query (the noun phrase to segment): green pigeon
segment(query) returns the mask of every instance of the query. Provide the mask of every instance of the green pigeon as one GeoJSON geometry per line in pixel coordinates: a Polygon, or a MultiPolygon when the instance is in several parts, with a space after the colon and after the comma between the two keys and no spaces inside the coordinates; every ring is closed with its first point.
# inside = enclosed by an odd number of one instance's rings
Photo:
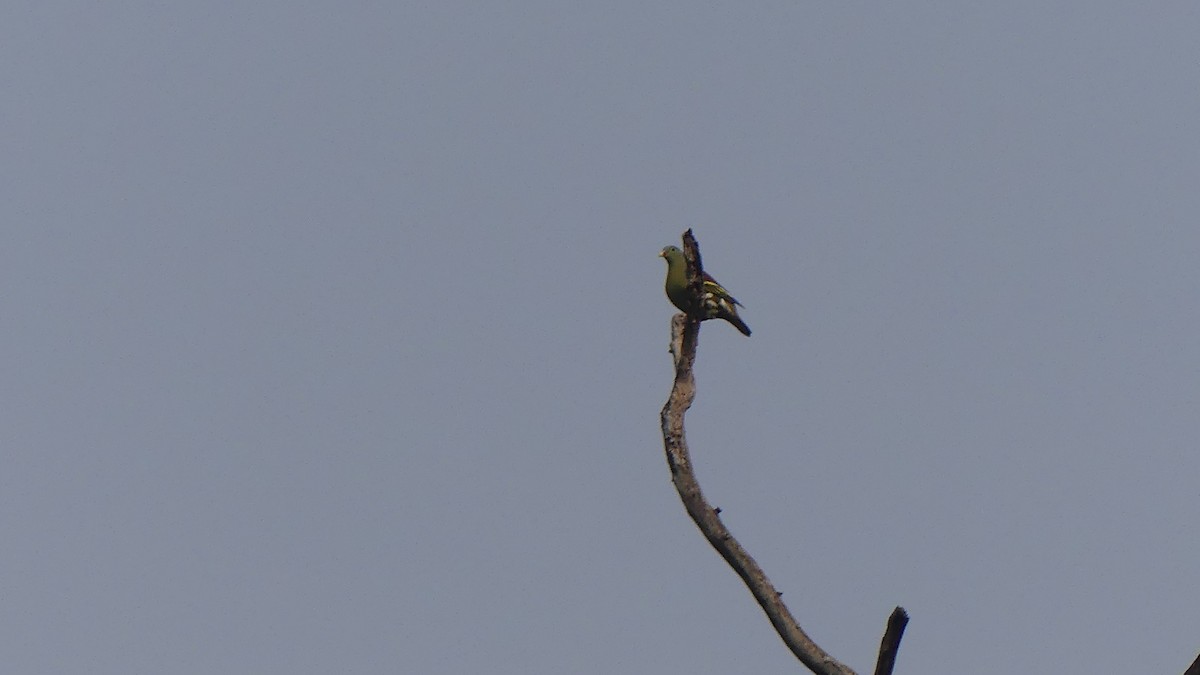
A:
{"type": "MultiPolygon", "coordinates": [[[[719,318],[726,320],[746,336],[751,336],[751,331],[738,315],[736,307],[741,305],[731,294],[706,272],[704,272],[702,291],[703,319],[719,318]]],[[[659,253],[668,263],[665,289],[668,297],[675,306],[685,313],[691,313],[689,307],[691,299],[687,283],[687,263],[683,251],[675,246],[667,246],[659,253]]]]}

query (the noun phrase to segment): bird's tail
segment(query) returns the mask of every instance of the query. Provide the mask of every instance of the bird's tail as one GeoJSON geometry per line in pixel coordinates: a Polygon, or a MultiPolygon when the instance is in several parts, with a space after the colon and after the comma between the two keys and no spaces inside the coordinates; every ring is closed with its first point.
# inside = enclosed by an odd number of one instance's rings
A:
{"type": "Polygon", "coordinates": [[[736,313],[729,313],[723,317],[730,323],[738,329],[741,333],[747,337],[751,335],[751,330],[740,318],[736,313]]]}

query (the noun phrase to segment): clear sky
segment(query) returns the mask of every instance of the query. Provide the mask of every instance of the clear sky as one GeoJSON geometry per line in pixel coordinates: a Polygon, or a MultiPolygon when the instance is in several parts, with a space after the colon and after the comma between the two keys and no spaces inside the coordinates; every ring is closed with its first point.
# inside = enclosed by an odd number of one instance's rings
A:
{"type": "Polygon", "coordinates": [[[708,270],[744,303],[751,339],[720,322],[703,326],[689,436],[701,485],[813,637],[842,661],[869,673],[888,612],[900,604],[912,614],[897,673],[1181,673],[1200,650],[1200,217],[1200,12],[1195,3],[299,2],[7,2],[0,11],[1,321],[6,348],[0,390],[0,666],[8,673],[580,673],[794,673],[799,669],[740,582],[688,521],[668,478],[657,421],[672,375],[660,248],[693,226],[708,270]]]}

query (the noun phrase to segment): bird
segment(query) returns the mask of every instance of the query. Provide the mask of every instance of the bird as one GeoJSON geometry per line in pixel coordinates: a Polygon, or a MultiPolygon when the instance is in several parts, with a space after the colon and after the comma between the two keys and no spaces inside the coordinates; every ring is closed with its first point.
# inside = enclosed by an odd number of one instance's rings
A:
{"type": "MultiPolygon", "coordinates": [[[[742,305],[731,294],[706,272],[704,272],[702,290],[702,319],[720,318],[730,323],[745,336],[751,336],[751,330],[739,316],[736,307],[742,305]]],[[[668,264],[665,288],[667,296],[674,305],[686,314],[693,314],[691,309],[692,301],[687,282],[687,263],[683,251],[675,246],[666,246],[659,254],[668,264]]]]}

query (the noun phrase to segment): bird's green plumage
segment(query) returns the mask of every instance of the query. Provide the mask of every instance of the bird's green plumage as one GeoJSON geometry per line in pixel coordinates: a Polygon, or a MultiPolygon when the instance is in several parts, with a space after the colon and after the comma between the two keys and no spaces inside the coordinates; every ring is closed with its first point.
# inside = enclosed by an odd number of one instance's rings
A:
{"type": "Polygon", "coordinates": [[[660,254],[666,261],[668,265],[665,287],[666,294],[670,300],[677,308],[686,313],[690,313],[691,297],[687,283],[687,264],[683,251],[673,245],[664,248],[660,254]]]}
{"type": "MultiPolygon", "coordinates": [[[[735,308],[741,305],[727,290],[708,274],[704,272],[700,314],[703,319],[721,318],[727,321],[748,337],[751,333],[749,327],[742,321],[735,308]]],[[[675,306],[685,313],[694,315],[698,312],[692,310],[694,303],[687,282],[687,262],[682,250],[674,246],[666,246],[659,255],[667,261],[668,267],[665,288],[667,296],[675,306]]]]}

